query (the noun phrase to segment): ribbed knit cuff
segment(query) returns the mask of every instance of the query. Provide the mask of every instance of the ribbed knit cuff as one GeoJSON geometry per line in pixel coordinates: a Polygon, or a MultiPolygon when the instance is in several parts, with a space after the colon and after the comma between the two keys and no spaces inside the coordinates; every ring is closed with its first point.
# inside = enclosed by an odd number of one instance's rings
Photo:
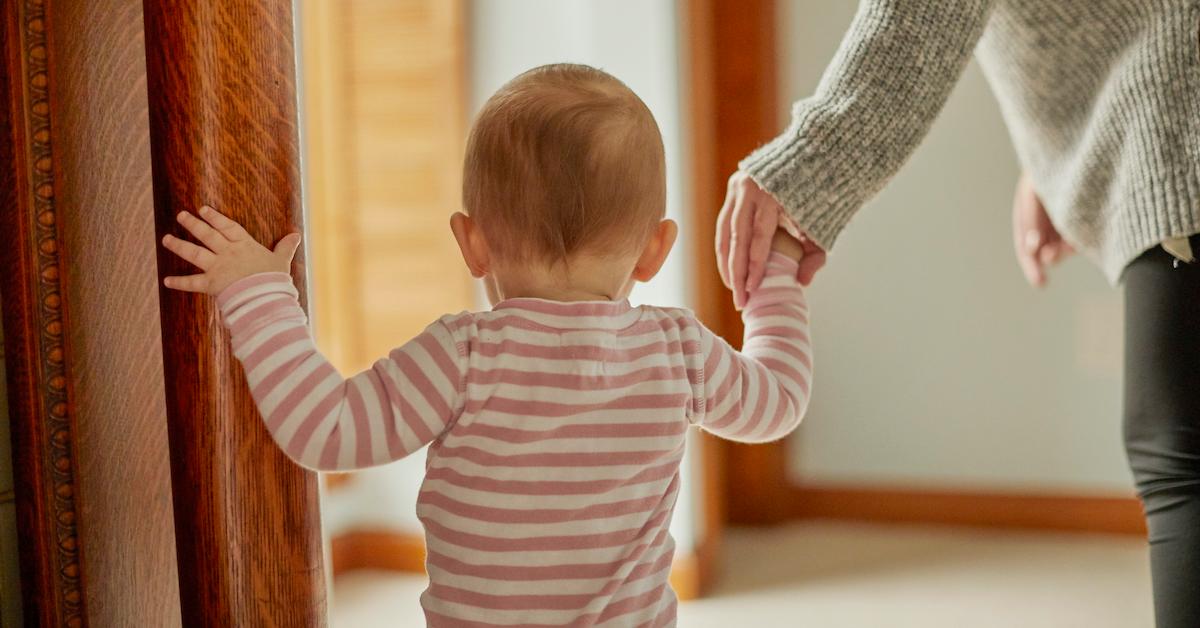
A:
{"type": "Polygon", "coordinates": [[[843,192],[847,187],[841,182],[832,180],[830,174],[818,172],[806,159],[806,153],[812,149],[799,137],[794,126],[780,136],[756,150],[739,163],[739,168],[781,204],[789,216],[804,232],[807,236],[825,251],[831,250],[841,232],[864,200],[857,194],[843,192]]]}

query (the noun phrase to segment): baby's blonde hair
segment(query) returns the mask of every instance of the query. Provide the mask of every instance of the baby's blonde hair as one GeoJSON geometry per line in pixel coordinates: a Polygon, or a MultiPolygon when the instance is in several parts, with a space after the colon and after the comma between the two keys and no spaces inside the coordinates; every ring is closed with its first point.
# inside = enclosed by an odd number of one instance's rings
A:
{"type": "Polygon", "coordinates": [[[579,252],[599,255],[630,252],[643,245],[665,212],[665,160],[661,134],[650,110],[640,98],[622,82],[607,73],[587,65],[557,64],[536,67],[510,80],[486,102],[475,121],[468,140],[464,166],[463,201],[465,212],[474,218],[487,239],[493,254],[508,261],[566,262],[579,252]]]}

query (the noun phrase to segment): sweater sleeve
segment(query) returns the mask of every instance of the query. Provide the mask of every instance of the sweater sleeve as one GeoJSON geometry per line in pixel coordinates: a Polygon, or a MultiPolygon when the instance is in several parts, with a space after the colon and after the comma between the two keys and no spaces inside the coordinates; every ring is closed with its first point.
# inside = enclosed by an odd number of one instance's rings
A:
{"type": "Polygon", "coordinates": [[[768,260],[767,273],[762,285],[751,294],[742,314],[745,325],[743,348],[739,353],[706,328],[700,331],[698,357],[702,364],[702,379],[691,420],[702,428],[724,438],[744,442],[767,442],[784,437],[796,428],[807,409],[812,372],[812,366],[807,307],[803,289],[796,279],[799,264],[785,256],[774,252],[768,260]]]}
{"type": "Polygon", "coordinates": [[[886,184],[920,143],[943,106],[981,36],[995,0],[862,0],[856,15],[833,60],[825,72],[813,96],[794,104],[790,126],[779,136],[740,162],[739,167],[782,204],[794,221],[822,248],[830,250],[840,232],[857,210],[886,184]]]}
{"type": "Polygon", "coordinates": [[[441,319],[365,371],[347,379],[342,377],[316,348],[290,277],[284,273],[263,273],[237,281],[221,293],[218,299],[224,325],[230,330],[235,356],[242,362],[251,391],[268,431],[287,455],[302,466],[323,471],[343,471],[383,464],[407,456],[437,438],[461,413],[464,401],[465,341],[457,337],[463,328],[449,319],[441,319]]]}

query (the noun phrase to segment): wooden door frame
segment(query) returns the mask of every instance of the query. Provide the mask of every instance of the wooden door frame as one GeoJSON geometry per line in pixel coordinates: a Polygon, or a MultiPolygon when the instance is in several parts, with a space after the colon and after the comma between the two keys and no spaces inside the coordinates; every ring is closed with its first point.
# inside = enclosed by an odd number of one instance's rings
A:
{"type": "MultiPolygon", "coordinates": [[[[75,357],[72,340],[106,332],[98,328],[72,334],[72,309],[84,321],[71,287],[109,270],[72,265],[89,256],[67,244],[81,245],[79,211],[133,212],[126,206],[85,207],[79,202],[79,180],[118,189],[127,184],[129,167],[149,170],[150,163],[115,164],[114,154],[81,154],[82,116],[111,114],[88,94],[91,107],[59,100],[70,73],[58,61],[83,58],[99,72],[114,72],[131,86],[132,98],[149,98],[150,124],[136,141],[153,143],[157,230],[147,201],[144,219],[147,239],[176,231],[172,215],[204,201],[224,208],[264,241],[301,226],[291,0],[145,2],[146,19],[128,3],[112,18],[147,42],[145,56],[130,65],[124,40],[107,47],[104,37],[130,37],[126,29],[87,32],[92,51],[69,48],[82,14],[79,3],[15,0],[0,5],[0,262],[9,417],[11,422],[24,616],[30,625],[75,626],[94,624],[146,625],[134,605],[114,606],[88,592],[105,590],[107,570],[145,568],[120,562],[120,555],[109,537],[85,546],[88,530],[111,530],[113,511],[80,507],[106,496],[91,475],[81,477],[80,452],[92,453],[79,428],[104,418],[79,405],[76,390],[86,371],[75,357]],[[232,82],[256,87],[231,100],[218,88],[232,82]]],[[[161,329],[168,403],[157,429],[169,433],[177,547],[171,552],[181,578],[180,599],[142,601],[165,606],[186,625],[325,625],[325,598],[316,477],[287,460],[265,431],[208,297],[162,294],[161,329]]],[[[135,511],[118,522],[127,537],[139,538],[135,511]]],[[[162,255],[158,267],[165,273],[184,269],[178,261],[162,255]]],[[[303,294],[302,256],[293,271],[303,294]]],[[[137,577],[161,580],[175,575],[156,571],[137,577]]],[[[124,157],[118,134],[111,150],[124,157]]],[[[122,465],[132,461],[115,458],[105,464],[122,465]]]]}
{"type": "MultiPolygon", "coordinates": [[[[756,147],[778,134],[776,15],[776,0],[679,0],[679,12],[688,29],[685,54],[690,63],[688,98],[692,147],[692,225],[697,263],[694,284],[696,313],[707,326],[737,348],[742,343],[743,325],[728,290],[723,286],[711,252],[715,238],[715,224],[729,176],[736,171],[738,162],[756,147]]],[[[738,524],[769,524],[788,518],[785,441],[751,445],[723,441],[705,434],[702,458],[705,466],[706,526],[717,531],[712,554],[719,554],[720,527],[726,522],[738,524]]]]}
{"type": "MultiPolygon", "coordinates": [[[[160,285],[159,296],[181,606],[185,625],[258,625],[323,626],[327,623],[326,590],[316,474],[289,460],[264,426],[213,297],[168,290],[160,285]]],[[[303,230],[293,13],[293,0],[143,0],[156,236],[190,237],[176,222],[176,215],[210,204],[238,222],[257,240],[272,245],[289,232],[303,230]]],[[[195,267],[160,247],[157,261],[160,276],[191,274],[195,267]]],[[[303,249],[293,259],[291,273],[302,307],[306,305],[307,282],[303,249]]]]}
{"type": "MultiPolygon", "coordinates": [[[[724,522],[746,525],[770,525],[792,520],[812,518],[1109,533],[1145,536],[1141,505],[1133,496],[1038,493],[962,488],[796,483],[789,477],[787,439],[771,443],[751,445],[720,442],[705,455],[706,467],[725,470],[714,491],[725,498],[724,522]]],[[[780,132],[777,66],[776,0],[680,0],[691,22],[702,25],[690,46],[690,56],[697,60],[692,83],[709,89],[693,90],[691,108],[697,118],[712,120],[711,125],[693,124],[703,157],[694,175],[696,247],[711,247],[717,206],[724,195],[725,180],[736,170],[738,161],[780,132]]],[[[737,347],[742,339],[742,322],[713,265],[705,263],[697,274],[698,311],[707,325],[737,347]]]]}
{"type": "Polygon", "coordinates": [[[80,517],[76,455],[76,418],[73,412],[71,354],[65,335],[69,308],[63,287],[65,257],[55,192],[57,169],[49,88],[49,53],[46,8],[42,2],[4,2],[1,12],[3,71],[0,75],[0,242],[0,292],[2,298],[9,415],[13,442],[12,454],[17,509],[24,616],[28,625],[76,626],[85,623],[84,578],[81,567],[80,517]]]}

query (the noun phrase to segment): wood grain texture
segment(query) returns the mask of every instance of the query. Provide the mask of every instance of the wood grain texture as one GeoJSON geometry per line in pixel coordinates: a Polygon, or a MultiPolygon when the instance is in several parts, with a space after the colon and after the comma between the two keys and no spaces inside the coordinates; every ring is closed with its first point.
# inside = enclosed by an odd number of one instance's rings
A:
{"type": "Polygon", "coordinates": [[[1146,537],[1145,521],[1140,501],[1135,496],[1096,496],[933,489],[852,485],[803,485],[790,487],[786,502],[790,517],[898,523],[934,524],[995,528],[1121,534],[1146,537]]]}
{"type": "MultiPolygon", "coordinates": [[[[701,246],[711,247],[716,234],[712,226],[725,194],[726,181],[737,169],[737,163],[754,149],[778,133],[776,57],[776,0],[704,0],[694,10],[707,12],[692,18],[697,28],[693,36],[706,43],[698,52],[698,58],[709,61],[712,102],[705,108],[715,122],[713,156],[709,162],[715,172],[706,178],[710,186],[705,198],[711,203],[710,214],[696,219],[703,231],[701,246]]],[[[787,519],[786,440],[773,443],[749,445],[725,442],[719,444],[724,453],[726,516],[730,523],[753,525],[776,523],[787,519]]],[[[724,289],[714,268],[704,274],[700,295],[720,294],[704,298],[708,325],[736,347],[742,342],[743,325],[728,291],[724,289]]]]}
{"type": "Polygon", "coordinates": [[[12,434],[24,613],[27,624],[45,626],[81,626],[85,624],[85,587],[79,531],[82,523],[77,503],[76,427],[71,388],[72,355],[65,332],[69,321],[63,290],[64,271],[60,216],[56,195],[57,168],[49,86],[52,82],[46,8],[41,0],[0,2],[0,221],[0,292],[4,293],[3,316],[8,398],[12,434]]]}
{"type": "MultiPolygon", "coordinates": [[[[293,464],[272,441],[257,412],[212,298],[159,290],[182,613],[185,626],[325,626],[326,600],[315,475],[293,464]]],[[[286,0],[148,0],[144,1],[151,144],[157,237],[170,233],[186,238],[174,215],[208,203],[245,225],[253,237],[272,245],[287,232],[302,228],[296,104],[292,3],[286,0]]],[[[158,260],[160,276],[191,272],[186,263],[160,249],[158,260]]],[[[304,304],[305,275],[302,253],[292,269],[304,304]]]]}
{"type": "Polygon", "coordinates": [[[179,626],[180,616],[155,265],[155,245],[141,0],[111,0],[107,2],[56,1],[49,25],[53,43],[51,93],[55,117],[56,193],[65,251],[69,251],[64,279],[65,296],[72,312],[66,331],[72,351],[71,380],[78,449],[78,499],[82,517],[89,523],[81,529],[85,571],[90,575],[85,595],[88,622],[97,626],[179,626]]]}

